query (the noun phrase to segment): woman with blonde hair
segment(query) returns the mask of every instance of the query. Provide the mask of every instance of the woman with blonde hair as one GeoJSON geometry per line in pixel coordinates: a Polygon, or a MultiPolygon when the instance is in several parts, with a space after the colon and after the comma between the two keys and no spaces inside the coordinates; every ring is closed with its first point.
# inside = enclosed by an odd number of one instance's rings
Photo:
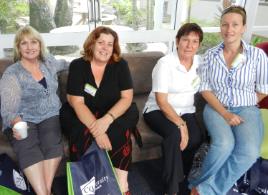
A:
{"type": "Polygon", "coordinates": [[[1,110],[1,114],[3,122],[3,131],[7,136],[16,154],[20,166],[37,195],[50,195],[52,183],[57,169],[62,157],[63,153],[59,116],[59,111],[61,103],[57,94],[58,83],[57,80],[57,72],[68,68],[68,64],[64,61],[58,61],[52,56],[47,54],[41,35],[35,29],[30,26],[26,26],[19,29],[15,36],[14,51],[14,59],[15,63],[8,67],[5,71],[0,82],[1,110]],[[13,127],[17,123],[21,121],[26,121],[28,126],[28,136],[23,140],[21,136],[13,127]]]}
{"type": "Polygon", "coordinates": [[[205,125],[206,125],[211,139],[211,144],[207,155],[204,160],[201,171],[200,176],[190,182],[192,188],[192,195],[221,195],[226,194],[233,185],[252,165],[260,155],[260,148],[263,138],[263,123],[259,109],[256,105],[268,94],[268,60],[266,54],[260,49],[248,44],[241,38],[246,29],[246,12],[244,8],[239,6],[232,6],[227,8],[222,13],[220,23],[221,35],[223,39],[222,43],[206,52],[203,63],[200,68],[201,82],[200,91],[207,102],[203,113],[205,125]]]}

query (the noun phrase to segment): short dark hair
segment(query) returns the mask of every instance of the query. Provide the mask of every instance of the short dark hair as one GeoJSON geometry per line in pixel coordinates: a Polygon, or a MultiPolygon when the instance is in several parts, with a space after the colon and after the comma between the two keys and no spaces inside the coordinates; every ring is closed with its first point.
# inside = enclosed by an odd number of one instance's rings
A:
{"type": "Polygon", "coordinates": [[[247,16],[246,11],[243,7],[235,5],[231,5],[233,6],[228,7],[222,11],[221,18],[222,20],[222,17],[226,14],[231,13],[235,13],[241,15],[243,20],[243,25],[247,24],[246,23],[247,16]]]}
{"type": "Polygon", "coordinates": [[[203,39],[203,32],[201,28],[198,24],[194,23],[186,23],[182,25],[178,31],[176,37],[177,40],[179,41],[182,36],[190,34],[192,32],[196,33],[199,37],[199,43],[201,43],[203,39]]]}

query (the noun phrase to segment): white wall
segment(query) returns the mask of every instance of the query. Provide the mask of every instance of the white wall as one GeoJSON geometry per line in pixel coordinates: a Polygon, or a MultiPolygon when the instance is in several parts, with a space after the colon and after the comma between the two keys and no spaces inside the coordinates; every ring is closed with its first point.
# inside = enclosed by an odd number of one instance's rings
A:
{"type": "Polygon", "coordinates": [[[220,14],[217,8],[219,6],[221,6],[221,2],[219,1],[202,1],[198,0],[200,1],[193,1],[191,11],[191,17],[196,18],[200,20],[205,20],[210,21],[215,19],[216,14],[220,14]]]}
{"type": "Polygon", "coordinates": [[[260,25],[266,25],[267,27],[268,23],[268,5],[259,5],[258,8],[257,14],[256,16],[255,25],[259,26],[260,25]]]}

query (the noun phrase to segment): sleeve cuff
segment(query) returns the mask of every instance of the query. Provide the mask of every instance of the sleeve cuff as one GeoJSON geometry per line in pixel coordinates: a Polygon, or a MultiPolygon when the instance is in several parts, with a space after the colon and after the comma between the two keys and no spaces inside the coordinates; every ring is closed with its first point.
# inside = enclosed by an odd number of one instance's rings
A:
{"type": "Polygon", "coordinates": [[[212,89],[208,83],[201,83],[200,87],[199,88],[199,92],[204,91],[212,91],[212,89]]]}
{"type": "Polygon", "coordinates": [[[267,94],[268,94],[268,84],[264,85],[257,84],[256,87],[256,91],[260,93],[267,94]]]}

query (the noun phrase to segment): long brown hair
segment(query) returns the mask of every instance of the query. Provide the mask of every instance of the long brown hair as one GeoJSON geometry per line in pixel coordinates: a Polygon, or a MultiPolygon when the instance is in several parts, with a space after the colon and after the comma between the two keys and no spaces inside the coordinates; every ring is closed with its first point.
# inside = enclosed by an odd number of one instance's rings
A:
{"type": "Polygon", "coordinates": [[[83,57],[86,61],[90,61],[93,59],[94,49],[95,44],[97,39],[99,38],[102,33],[105,34],[111,34],[114,38],[113,48],[113,52],[111,57],[109,61],[109,63],[118,62],[121,58],[121,52],[119,44],[119,39],[117,34],[115,31],[108,27],[103,26],[99,26],[89,34],[89,35],[85,41],[83,47],[84,50],[81,53],[83,57]]]}

